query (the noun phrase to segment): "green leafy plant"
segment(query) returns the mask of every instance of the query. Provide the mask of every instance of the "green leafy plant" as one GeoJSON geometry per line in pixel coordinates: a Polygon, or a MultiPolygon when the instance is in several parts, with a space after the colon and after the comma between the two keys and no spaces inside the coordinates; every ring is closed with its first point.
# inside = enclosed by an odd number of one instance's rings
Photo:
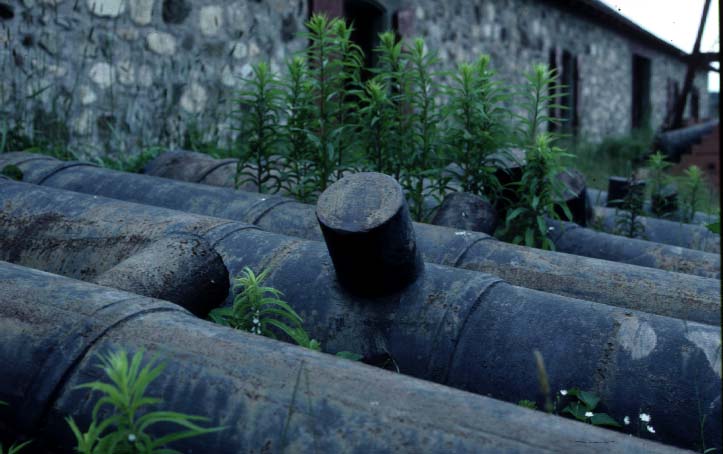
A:
{"type": "Polygon", "coordinates": [[[645,238],[645,226],[640,220],[643,211],[644,195],[643,187],[639,183],[636,176],[636,172],[633,171],[628,182],[628,190],[621,202],[620,209],[616,211],[615,224],[616,222],[615,233],[621,235],[631,238],[645,238]]]}
{"type": "Polygon", "coordinates": [[[647,164],[650,171],[650,175],[649,179],[651,190],[651,210],[653,215],[660,218],[665,217],[670,213],[670,202],[663,192],[668,179],[665,171],[672,165],[666,161],[664,155],[659,151],[649,157],[647,164]]]}
{"type": "Polygon", "coordinates": [[[440,177],[443,161],[439,153],[440,141],[438,126],[443,119],[436,99],[441,95],[440,86],[433,69],[439,60],[434,52],[428,51],[423,39],[417,38],[411,43],[408,53],[408,65],[410,73],[408,103],[409,107],[411,139],[403,156],[400,182],[407,195],[411,215],[416,220],[421,221],[425,219],[424,202],[426,193],[425,179],[440,177]]]}
{"type": "Polygon", "coordinates": [[[314,183],[311,177],[314,166],[314,149],[312,141],[308,138],[307,124],[313,109],[313,98],[312,87],[308,79],[308,69],[305,57],[297,56],[290,61],[287,66],[287,74],[284,84],[284,105],[286,118],[285,133],[287,147],[285,155],[284,179],[282,186],[284,190],[303,202],[312,202],[315,196],[315,190],[314,183]]]}
{"type": "Polygon", "coordinates": [[[504,125],[505,118],[509,117],[509,111],[501,104],[508,98],[501,89],[500,84],[493,80],[494,73],[489,69],[489,57],[483,54],[475,64],[463,63],[458,66],[457,73],[452,76],[452,83],[446,91],[449,100],[446,117],[448,121],[446,139],[449,159],[459,166],[460,172],[455,174],[463,191],[486,197],[494,204],[503,187],[496,175],[499,165],[499,153],[494,154],[505,144],[507,135],[504,125]]]}
{"type": "Polygon", "coordinates": [[[684,176],[682,180],[683,191],[682,208],[682,214],[681,218],[682,222],[687,223],[692,222],[699,207],[704,189],[704,180],[702,170],[697,166],[693,165],[684,170],[684,176]]]}
{"type": "MultiPolygon", "coordinates": [[[[277,339],[276,329],[285,334],[298,345],[316,351],[321,351],[321,344],[316,340],[311,338],[302,325],[303,320],[293,309],[289,304],[281,300],[282,292],[272,287],[262,286],[263,281],[268,277],[269,268],[256,275],[250,267],[244,267],[242,275],[235,278],[234,291],[236,295],[231,307],[216,308],[209,313],[209,318],[216,323],[237,329],[272,338],[277,339]]],[[[342,351],[336,355],[347,359],[360,360],[361,356],[352,352],[342,351]]]]}
{"type": "Polygon", "coordinates": [[[236,294],[231,307],[223,307],[212,310],[209,315],[212,321],[237,329],[277,339],[277,334],[272,328],[276,328],[287,335],[299,344],[311,345],[311,341],[304,342],[303,337],[299,337],[299,331],[302,327],[302,319],[288,304],[280,299],[282,293],[277,289],[261,285],[268,276],[270,269],[266,269],[257,275],[248,267],[244,267],[241,276],[236,277],[233,290],[236,294]]]}
{"type": "MultiPolygon", "coordinates": [[[[367,153],[367,158],[373,165],[373,170],[390,175],[400,180],[403,163],[406,157],[405,152],[413,139],[411,126],[412,118],[410,114],[412,102],[411,98],[412,90],[409,68],[409,54],[404,42],[397,38],[396,34],[392,32],[379,33],[379,46],[374,49],[378,60],[378,67],[369,69],[376,75],[375,81],[383,86],[385,101],[377,99],[378,111],[378,117],[383,122],[379,132],[387,130],[387,136],[382,139],[384,146],[379,149],[380,153],[367,153]]],[[[362,137],[366,137],[377,132],[368,128],[361,127],[362,137]]]]}
{"type": "Polygon", "coordinates": [[[15,165],[10,164],[5,166],[0,169],[0,174],[14,180],[18,181],[22,181],[23,177],[23,173],[20,168],[15,165]]]}
{"type": "Polygon", "coordinates": [[[339,178],[349,163],[354,158],[355,136],[352,126],[356,104],[353,94],[360,86],[363,53],[359,47],[351,41],[352,29],[341,18],[328,19],[325,15],[314,14],[306,24],[308,32],[301,35],[310,41],[306,52],[308,64],[308,77],[313,97],[305,129],[314,151],[313,156],[314,165],[312,180],[317,191],[322,192],[335,178],[339,178]]]}
{"type": "Polygon", "coordinates": [[[149,162],[155,158],[160,154],[166,151],[166,149],[162,147],[148,147],[150,148],[145,148],[135,155],[123,154],[117,157],[107,156],[96,158],[96,162],[103,167],[126,172],[140,173],[148,162],[149,162]]]}
{"type": "Polygon", "coordinates": [[[235,181],[236,187],[249,182],[254,184],[259,192],[277,192],[281,183],[279,177],[274,172],[274,158],[278,156],[281,137],[280,124],[280,118],[282,107],[282,91],[279,82],[266,63],[262,62],[253,67],[253,76],[245,81],[249,86],[240,92],[238,102],[241,107],[238,114],[242,125],[241,132],[242,141],[235,181]]]}
{"type": "Polygon", "coordinates": [[[600,412],[595,412],[600,402],[600,398],[592,392],[580,390],[576,388],[572,388],[568,390],[562,390],[563,396],[567,398],[570,402],[563,408],[562,413],[571,415],[577,420],[599,426],[622,427],[621,425],[606,413],[600,412]]]}
{"type": "Polygon", "coordinates": [[[537,410],[537,405],[535,402],[528,400],[521,400],[516,404],[519,406],[533,410],[537,410]]]}
{"type": "Polygon", "coordinates": [[[563,198],[556,196],[563,190],[556,176],[562,169],[561,158],[568,156],[563,150],[551,144],[551,139],[547,133],[540,133],[537,138],[536,146],[529,148],[527,152],[527,161],[520,181],[510,184],[517,189],[519,200],[507,213],[504,226],[500,233],[501,237],[510,239],[511,243],[551,250],[555,249],[554,243],[549,238],[550,227],[547,219],[560,220],[555,207],[559,206],[568,220],[572,220],[572,215],[566,204],[557,202],[563,198]]]}
{"type": "Polygon", "coordinates": [[[556,201],[565,199],[561,196],[564,188],[557,176],[563,169],[562,159],[573,156],[553,144],[559,136],[541,131],[543,122],[558,122],[547,115],[549,106],[559,106],[555,103],[556,99],[563,95],[563,87],[557,83],[557,73],[543,65],[535,65],[532,71],[526,74],[526,82],[522,91],[522,105],[527,113],[518,117],[520,123],[518,128],[519,142],[526,150],[526,161],[520,181],[511,183],[516,192],[517,200],[507,212],[504,225],[500,230],[498,235],[516,244],[545,249],[554,250],[554,244],[549,237],[548,219],[560,220],[556,207],[560,208],[568,220],[572,220],[572,215],[566,204],[556,201]]]}
{"type": "Polygon", "coordinates": [[[76,451],[81,454],[111,454],[116,453],[167,454],[179,452],[166,447],[169,443],[222,430],[221,427],[203,428],[196,423],[208,421],[205,417],[188,415],[171,411],[144,411],[146,407],[160,404],[163,400],[146,395],[146,389],[162,372],[165,366],[161,364],[155,365],[151,362],[142,367],[143,351],[138,351],[129,360],[129,356],[124,350],[99,355],[101,368],[110,382],[96,381],[80,385],[76,388],[100,392],[102,396],[93,407],[91,424],[85,432],[81,430],[72,417],[65,418],[77,441],[76,451]],[[155,438],[147,432],[154,426],[159,424],[165,426],[172,425],[179,426],[181,430],[155,438]],[[101,411],[110,409],[110,416],[100,419],[101,411]]]}
{"type": "MultiPolygon", "coordinates": [[[[600,403],[600,398],[591,392],[582,391],[577,388],[563,389],[556,393],[553,401],[551,394],[549,379],[544,363],[544,359],[539,351],[535,350],[533,354],[538,375],[538,381],[541,393],[545,400],[544,407],[547,413],[558,415],[570,415],[578,420],[599,426],[623,427],[606,413],[595,411],[600,403]]],[[[520,400],[517,405],[532,409],[537,409],[537,404],[529,400],[520,400]]],[[[630,419],[626,417],[626,426],[630,419]]]]}
{"type": "Polygon", "coordinates": [[[376,79],[370,79],[365,85],[364,90],[359,93],[362,108],[360,110],[360,129],[365,132],[362,134],[366,158],[374,171],[390,174],[397,171],[395,160],[396,156],[393,149],[394,134],[392,128],[392,120],[389,115],[393,110],[393,105],[387,94],[388,90],[376,79]]]}

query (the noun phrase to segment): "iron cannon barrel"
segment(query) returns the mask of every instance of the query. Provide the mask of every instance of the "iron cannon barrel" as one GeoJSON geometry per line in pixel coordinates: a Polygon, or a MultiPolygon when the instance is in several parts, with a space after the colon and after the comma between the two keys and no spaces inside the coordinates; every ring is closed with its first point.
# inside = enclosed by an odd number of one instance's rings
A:
{"type": "MultiPolygon", "coordinates": [[[[654,242],[714,253],[720,253],[720,235],[712,232],[703,225],[697,224],[689,224],[675,221],[644,216],[638,216],[637,220],[643,228],[643,235],[646,240],[654,242]]],[[[612,233],[616,232],[616,224],[620,213],[616,209],[604,207],[594,207],[596,224],[605,232],[612,233]]]]}
{"type": "Polygon", "coordinates": [[[243,267],[271,270],[266,285],[279,289],[304,320],[304,328],[330,352],[353,351],[369,357],[386,353],[402,373],[507,401],[533,398],[538,393],[537,374],[531,352],[539,350],[546,361],[552,390],[575,386],[598,393],[610,414],[618,420],[646,408],[654,413],[660,440],[689,448],[699,441],[699,407],[705,412],[707,444],[720,446],[720,329],[712,326],[563,297],[511,285],[491,275],[426,263],[423,274],[401,292],[375,298],[355,296],[340,286],[324,244],[265,232],[246,224],[9,181],[0,181],[0,251],[10,259],[24,256],[24,248],[46,248],[61,242],[97,236],[144,236],[151,239],[175,232],[193,233],[208,242],[223,259],[230,274],[238,274],[243,267]],[[31,238],[21,233],[34,228],[31,238]]]}
{"type": "Polygon", "coordinates": [[[93,405],[100,396],[74,387],[95,380],[107,380],[98,369],[98,356],[122,348],[129,354],[143,350],[145,362],[152,358],[166,365],[161,375],[146,390],[146,395],[163,398],[162,409],[209,417],[207,425],[226,426],[222,431],[180,441],[172,446],[184,452],[250,452],[255,450],[305,452],[312,446],[321,452],[349,452],[356,449],[368,452],[527,452],[543,450],[557,452],[596,452],[612,448],[617,452],[676,453],[677,449],[468,393],[238,331],[200,320],[173,304],[0,262],[0,362],[14,365],[0,373],[0,399],[10,404],[0,409],[0,426],[35,439],[25,451],[71,453],[74,440],[64,418],[71,415],[82,429],[88,426],[93,405]]]}
{"type": "MultiPolygon", "coordinates": [[[[414,225],[418,246],[425,261],[494,274],[516,285],[576,298],[705,323],[720,324],[720,283],[716,280],[691,275],[555,252],[551,252],[503,243],[483,234],[418,223],[414,225]]],[[[163,178],[119,172],[76,162],[67,163],[43,156],[20,153],[0,154],[0,163],[15,163],[23,170],[25,181],[52,187],[234,220],[254,224],[266,230],[290,236],[321,241],[322,235],[312,206],[283,197],[182,182],[163,178]]]]}
{"type": "MultiPolygon", "coordinates": [[[[551,236],[557,251],[594,258],[697,275],[705,277],[720,278],[720,255],[690,250],[679,251],[678,246],[673,247],[593,231],[581,232],[570,223],[563,233],[551,236]],[[606,247],[610,242],[614,243],[613,247],[606,247]]],[[[152,175],[218,186],[233,187],[236,173],[236,161],[232,159],[218,160],[200,153],[179,151],[164,153],[146,166],[145,172],[152,175]]],[[[255,189],[247,184],[242,189],[255,189]]]]}
{"type": "MultiPolygon", "coordinates": [[[[607,207],[608,191],[591,188],[587,188],[588,196],[588,203],[595,207],[607,207]]],[[[700,211],[696,211],[693,215],[691,222],[693,225],[702,224],[709,224],[714,222],[717,220],[716,216],[700,211]]],[[[669,214],[669,220],[676,221],[680,221],[682,218],[682,213],[678,211],[669,214]]],[[[652,212],[652,207],[651,203],[649,200],[645,200],[643,206],[644,212],[652,212]]]]}

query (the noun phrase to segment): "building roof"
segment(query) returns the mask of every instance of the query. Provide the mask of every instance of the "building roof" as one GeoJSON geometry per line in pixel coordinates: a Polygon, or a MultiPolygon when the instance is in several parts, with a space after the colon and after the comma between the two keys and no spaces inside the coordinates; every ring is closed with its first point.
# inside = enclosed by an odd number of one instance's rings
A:
{"type": "Polygon", "coordinates": [[[616,31],[636,41],[662,52],[687,62],[690,56],[687,52],[683,51],[670,43],[660,38],[619,13],[614,9],[599,0],[546,0],[566,10],[585,18],[589,19],[616,31]]]}

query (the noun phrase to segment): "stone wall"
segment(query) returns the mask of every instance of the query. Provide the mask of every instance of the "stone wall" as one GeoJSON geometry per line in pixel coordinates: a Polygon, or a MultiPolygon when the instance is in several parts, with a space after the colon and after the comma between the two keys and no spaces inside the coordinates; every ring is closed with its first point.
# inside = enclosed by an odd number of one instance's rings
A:
{"type": "Polygon", "coordinates": [[[22,125],[29,134],[32,126],[41,132],[55,126],[55,133],[68,136],[75,149],[84,153],[117,153],[157,144],[182,144],[185,130],[190,126],[207,138],[225,137],[232,126],[233,97],[242,76],[248,76],[253,62],[267,58],[278,71],[288,55],[305,47],[305,40],[295,37],[307,16],[307,0],[25,0],[0,3],[0,74],[0,121],[22,125]]]}
{"type": "MultiPolygon", "coordinates": [[[[207,140],[233,137],[233,100],[242,76],[249,76],[252,63],[266,58],[276,70],[281,69],[286,58],[305,47],[305,40],[295,37],[308,14],[309,0],[0,0],[0,129],[20,124],[29,135],[33,129],[67,137],[74,148],[84,154],[122,153],[153,145],[183,145],[189,129],[207,140]]],[[[437,49],[445,66],[488,52],[501,77],[512,83],[522,82],[523,72],[538,62],[548,63],[550,49],[566,50],[577,56],[579,72],[579,119],[581,135],[595,141],[608,134],[625,134],[631,127],[632,57],[635,46],[628,38],[538,0],[391,0],[375,2],[388,8],[384,19],[389,26],[396,11],[402,33],[424,35],[430,48],[437,49]]],[[[667,99],[667,84],[670,77],[682,83],[685,67],[678,59],[651,49],[635,49],[652,60],[652,120],[655,127],[663,121],[667,99]]],[[[316,4],[341,11],[343,0],[316,0],[316,4]]],[[[695,80],[704,101],[706,90],[706,75],[702,72],[695,80]]],[[[700,102],[703,117],[708,103],[700,102]]]]}
{"type": "MultiPolygon", "coordinates": [[[[529,70],[535,62],[548,63],[550,49],[566,50],[577,56],[579,76],[579,119],[581,136],[596,141],[607,135],[628,133],[632,123],[632,68],[633,52],[650,58],[652,77],[651,83],[652,125],[657,128],[663,121],[666,111],[668,79],[677,80],[681,86],[687,69],[679,59],[656,50],[640,46],[602,24],[583,19],[569,12],[552,7],[546,2],[538,0],[450,0],[443,2],[432,0],[416,0],[414,5],[415,30],[427,39],[429,47],[438,49],[441,59],[447,63],[464,59],[472,59],[481,53],[490,54],[492,63],[501,78],[512,83],[522,83],[524,71],[529,70]]],[[[701,71],[694,80],[703,100],[707,90],[707,74],[701,71]]],[[[701,116],[707,116],[707,107],[701,102],[701,116]]]]}

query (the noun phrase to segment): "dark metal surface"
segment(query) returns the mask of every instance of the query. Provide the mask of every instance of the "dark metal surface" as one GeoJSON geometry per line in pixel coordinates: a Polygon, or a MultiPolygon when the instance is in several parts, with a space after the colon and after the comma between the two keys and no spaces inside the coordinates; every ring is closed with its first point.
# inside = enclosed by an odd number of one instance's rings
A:
{"type": "Polygon", "coordinates": [[[367,296],[383,295],[401,290],[416,280],[423,271],[424,265],[420,252],[417,247],[414,229],[402,188],[394,178],[380,173],[363,172],[346,176],[335,182],[322,193],[317,204],[316,215],[339,282],[350,291],[367,296]]]}
{"type": "Polygon", "coordinates": [[[670,161],[679,162],[682,155],[689,152],[693,145],[700,143],[703,137],[711,133],[719,123],[718,118],[705,122],[665,132],[658,134],[655,138],[655,148],[661,150],[670,161]]]}
{"type": "Polygon", "coordinates": [[[620,236],[581,227],[576,224],[563,222],[549,222],[551,229],[550,237],[559,251],[573,254],[646,267],[716,279],[720,279],[720,255],[676,246],[620,236]]]}
{"type": "MultiPolygon", "coordinates": [[[[416,223],[415,228],[418,247],[426,261],[494,274],[516,285],[582,299],[705,323],[720,324],[720,284],[718,280],[572,255],[517,246],[497,241],[484,234],[416,223]]],[[[312,206],[286,198],[189,183],[162,178],[118,172],[90,166],[66,169],[43,181],[45,186],[53,187],[235,220],[254,224],[263,229],[295,237],[320,241],[322,237],[312,206]]],[[[36,182],[60,163],[49,158],[42,162],[22,164],[28,182],[36,182]]],[[[0,154],[0,161],[22,160],[34,155],[21,154],[0,154]]]]}
{"type": "Polygon", "coordinates": [[[24,452],[72,453],[74,444],[64,418],[70,414],[83,429],[89,423],[90,413],[99,395],[76,389],[77,384],[106,379],[97,367],[98,355],[122,348],[131,353],[144,350],[146,361],[153,357],[166,365],[162,375],[149,385],[146,394],[164,399],[160,408],[208,417],[208,425],[226,426],[225,430],[172,445],[183,452],[235,453],[246,452],[538,452],[575,452],[674,453],[676,449],[482,397],[211,324],[195,318],[175,305],[0,262],[0,362],[14,365],[0,373],[0,398],[11,405],[0,409],[0,419],[11,427],[14,437],[22,433],[35,439],[24,452]]]}
{"type": "Polygon", "coordinates": [[[171,231],[193,233],[206,239],[223,258],[230,273],[238,274],[245,265],[255,270],[272,269],[266,285],[279,289],[304,320],[304,327],[330,352],[345,350],[370,356],[381,353],[389,354],[402,373],[513,402],[538,396],[537,374],[531,353],[538,349],[545,359],[553,390],[577,386],[598,393],[609,413],[619,421],[644,409],[654,414],[658,436],[668,443],[691,447],[699,441],[699,407],[706,413],[708,445],[720,447],[720,328],[562,297],[510,285],[491,275],[428,264],[423,275],[403,292],[381,298],[363,298],[347,293],[338,283],[324,244],[268,233],[243,224],[3,180],[0,184],[0,205],[5,220],[0,224],[2,241],[17,242],[12,225],[43,226],[42,235],[35,233],[29,243],[35,248],[97,236],[121,237],[126,236],[163,237],[171,231]]]}
{"type": "MultiPolygon", "coordinates": [[[[703,225],[678,222],[650,217],[642,216],[636,218],[644,228],[643,235],[645,239],[649,241],[717,254],[720,254],[720,235],[712,232],[703,225]]],[[[601,207],[595,207],[595,223],[597,227],[608,233],[615,233],[616,229],[616,222],[623,213],[611,208],[601,207]]]]}
{"type": "MultiPolygon", "coordinates": [[[[587,189],[589,200],[594,207],[605,207],[607,203],[607,191],[600,190],[592,188],[587,189]]],[[[694,213],[693,218],[691,222],[695,224],[709,224],[717,221],[718,218],[714,215],[698,211],[694,213]]],[[[683,218],[679,209],[678,211],[670,214],[671,215],[666,218],[673,221],[679,221],[683,218]]],[[[644,203],[644,210],[648,213],[652,212],[652,207],[650,201],[646,200],[644,203]]]]}
{"type": "MultiPolygon", "coordinates": [[[[714,278],[720,278],[720,256],[692,250],[679,251],[679,248],[672,248],[647,242],[642,242],[591,231],[585,232],[570,228],[565,230],[565,234],[561,235],[559,230],[553,237],[557,251],[612,261],[714,278]],[[609,242],[614,243],[607,248],[609,242]]],[[[146,173],[164,177],[219,186],[232,187],[236,164],[232,162],[215,168],[213,172],[203,179],[196,175],[198,169],[210,167],[218,161],[209,156],[192,152],[175,151],[164,154],[148,165],[146,173]]],[[[519,168],[511,167],[510,174],[500,171],[500,176],[514,181],[519,178],[519,168]]],[[[24,181],[36,181],[28,178],[24,181]]]]}

